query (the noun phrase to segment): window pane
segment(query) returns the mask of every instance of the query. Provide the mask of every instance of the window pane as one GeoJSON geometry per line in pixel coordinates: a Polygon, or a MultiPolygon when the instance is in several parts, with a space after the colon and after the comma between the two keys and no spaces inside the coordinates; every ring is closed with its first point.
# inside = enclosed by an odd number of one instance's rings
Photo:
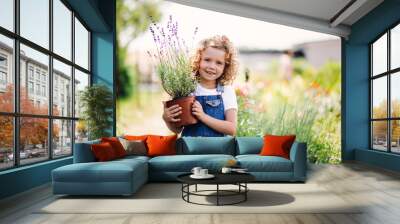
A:
{"type": "Polygon", "coordinates": [[[0,26],[7,29],[11,31],[14,31],[13,24],[14,13],[13,4],[13,0],[1,0],[0,3],[0,26]]]}
{"type": "Polygon", "coordinates": [[[400,87],[399,89],[400,83],[400,72],[396,73],[391,75],[391,111],[392,117],[400,117],[400,87]]]}
{"type": "Polygon", "coordinates": [[[53,23],[53,44],[54,42],[53,51],[56,53],[70,60],[71,60],[71,52],[72,44],[71,46],[72,30],[72,23],[71,25],[72,12],[59,0],[53,0],[53,14],[54,18],[53,23]]]}
{"type": "Polygon", "coordinates": [[[373,94],[372,92],[373,100],[373,118],[387,118],[387,77],[385,76],[373,80],[373,94]]]}
{"type": "Polygon", "coordinates": [[[0,116],[0,166],[0,170],[3,169],[7,168],[12,167],[14,163],[13,148],[13,118],[9,116],[0,116]]]}
{"type": "Polygon", "coordinates": [[[29,114],[35,114],[48,115],[48,106],[49,102],[48,91],[48,56],[21,44],[20,83],[20,108],[22,113],[29,114]]]}
{"type": "Polygon", "coordinates": [[[75,18],[75,63],[86,69],[89,69],[89,63],[88,58],[89,54],[88,50],[89,44],[89,34],[85,27],[83,26],[77,18],[75,18]]]}
{"type": "Polygon", "coordinates": [[[399,120],[395,120],[391,121],[391,123],[392,127],[391,128],[391,142],[392,140],[391,151],[393,152],[400,153],[400,121],[399,120]]]}
{"type": "Polygon", "coordinates": [[[75,117],[80,117],[81,111],[81,107],[79,106],[80,102],[80,96],[81,92],[85,89],[85,87],[89,86],[89,75],[80,71],[81,70],[75,69],[75,117]]]}
{"type": "Polygon", "coordinates": [[[88,131],[86,123],[84,120],[79,120],[75,122],[75,143],[87,141],[88,139],[88,131]]]}
{"type": "Polygon", "coordinates": [[[373,121],[372,123],[372,127],[373,137],[372,135],[373,143],[373,149],[381,150],[383,151],[387,151],[387,121],[373,121]]]}
{"type": "Polygon", "coordinates": [[[376,75],[387,71],[387,33],[380,38],[373,44],[373,50],[372,54],[373,62],[372,67],[373,65],[373,73],[374,77],[376,75]]]}
{"type": "Polygon", "coordinates": [[[20,0],[20,31],[22,36],[39,45],[43,47],[48,49],[49,43],[49,0],[34,0],[36,1],[28,0],[20,0]]]}
{"type": "Polygon", "coordinates": [[[13,57],[13,40],[2,35],[0,35],[0,111],[5,112],[14,112],[14,88],[13,57]]]}
{"type": "Polygon", "coordinates": [[[394,69],[400,67],[400,24],[391,30],[391,69],[394,69]]]}
{"type": "Polygon", "coordinates": [[[48,149],[48,119],[38,118],[21,117],[20,120],[20,164],[25,164],[37,162],[42,160],[46,160],[49,158],[48,149]]]}
{"type": "Polygon", "coordinates": [[[53,115],[67,117],[72,117],[72,83],[71,66],[65,64],[59,61],[54,59],[53,62],[53,115]]]}
{"type": "Polygon", "coordinates": [[[53,140],[53,157],[58,157],[72,154],[72,121],[70,120],[53,120],[53,136],[52,134],[53,140]]]}

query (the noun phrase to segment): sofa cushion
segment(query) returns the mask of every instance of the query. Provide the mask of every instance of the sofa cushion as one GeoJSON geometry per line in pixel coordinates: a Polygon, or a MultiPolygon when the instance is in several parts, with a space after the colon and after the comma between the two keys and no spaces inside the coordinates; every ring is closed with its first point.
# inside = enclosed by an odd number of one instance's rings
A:
{"type": "Polygon", "coordinates": [[[236,137],[236,155],[253,154],[259,154],[263,146],[264,142],[262,137],[236,137]]]}
{"type": "Polygon", "coordinates": [[[185,155],[163,156],[155,157],[149,160],[149,170],[153,172],[156,171],[171,172],[169,171],[180,172],[191,172],[192,167],[202,167],[208,169],[212,172],[218,171],[226,164],[229,159],[236,159],[230,155],[220,155],[210,154],[208,155],[185,155]]]}
{"type": "Polygon", "coordinates": [[[241,168],[247,168],[249,172],[292,172],[293,170],[293,164],[291,160],[286,159],[282,157],[274,156],[270,156],[250,155],[239,155],[235,157],[238,161],[241,168]]]}
{"type": "Polygon", "coordinates": [[[182,144],[177,146],[177,154],[191,155],[208,154],[217,154],[234,155],[235,147],[235,143],[234,138],[230,136],[224,137],[182,137],[178,144],[182,144]]]}
{"type": "Polygon", "coordinates": [[[74,151],[73,156],[73,162],[76,163],[95,162],[96,160],[92,151],[91,150],[91,145],[94,144],[98,144],[102,141],[98,140],[95,140],[91,141],[75,143],[74,151]]]}
{"type": "MultiPolygon", "coordinates": [[[[132,177],[134,172],[143,172],[145,166],[147,166],[146,162],[139,160],[131,159],[130,161],[124,160],[117,160],[105,162],[79,163],[67,165],[56,169],[52,171],[53,177],[53,181],[64,182],[127,182],[132,181],[132,177]]],[[[143,173],[142,174],[147,176],[147,173],[143,173]]]]}

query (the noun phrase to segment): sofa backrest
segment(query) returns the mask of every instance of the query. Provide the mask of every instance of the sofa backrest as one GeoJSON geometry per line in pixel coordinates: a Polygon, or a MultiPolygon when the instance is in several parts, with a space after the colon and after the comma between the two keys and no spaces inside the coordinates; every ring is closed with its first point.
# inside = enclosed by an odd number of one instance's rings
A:
{"type": "Polygon", "coordinates": [[[177,154],[186,154],[190,155],[201,154],[220,154],[235,155],[235,141],[234,137],[228,136],[224,137],[182,137],[178,139],[177,144],[177,154]]]}
{"type": "Polygon", "coordinates": [[[264,142],[262,137],[236,137],[236,155],[251,154],[259,154],[261,151],[264,142]]]}
{"type": "Polygon", "coordinates": [[[78,163],[95,162],[96,160],[92,151],[91,150],[91,145],[94,144],[99,144],[100,142],[100,140],[94,140],[92,141],[88,141],[79,143],[75,143],[74,148],[73,159],[73,163],[78,163]]]}

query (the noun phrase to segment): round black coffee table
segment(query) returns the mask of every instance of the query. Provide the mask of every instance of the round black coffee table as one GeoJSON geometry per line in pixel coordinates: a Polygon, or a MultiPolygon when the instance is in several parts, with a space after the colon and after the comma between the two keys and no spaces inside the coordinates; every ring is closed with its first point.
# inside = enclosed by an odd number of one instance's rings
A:
{"type": "Polygon", "coordinates": [[[249,190],[246,184],[255,180],[255,178],[253,175],[246,173],[231,173],[225,174],[219,173],[213,174],[215,177],[211,179],[194,179],[190,177],[191,173],[186,174],[178,175],[177,180],[183,184],[181,189],[182,193],[182,199],[187,202],[190,203],[202,205],[216,205],[214,204],[207,204],[197,203],[190,200],[190,196],[199,196],[210,197],[208,196],[216,197],[216,204],[217,206],[238,204],[247,200],[247,193],[249,190]],[[221,203],[220,201],[221,197],[228,197],[230,196],[241,196],[240,200],[229,203],[221,203]],[[216,190],[198,190],[196,185],[216,185],[216,190]],[[226,190],[220,189],[220,185],[234,185],[238,186],[238,190],[226,190]],[[195,191],[190,191],[190,186],[195,185],[195,191]],[[204,193],[215,192],[215,194],[206,194],[204,193]]]}

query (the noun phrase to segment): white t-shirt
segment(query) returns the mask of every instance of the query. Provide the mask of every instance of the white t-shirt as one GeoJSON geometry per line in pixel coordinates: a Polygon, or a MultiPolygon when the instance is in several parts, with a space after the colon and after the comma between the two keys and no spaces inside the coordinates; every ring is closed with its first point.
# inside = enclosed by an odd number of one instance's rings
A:
{"type": "MultiPolygon", "coordinates": [[[[234,109],[238,109],[237,100],[236,95],[234,89],[231,85],[225,85],[224,88],[224,90],[222,94],[222,97],[224,105],[224,109],[226,112],[226,110],[234,108],[234,109]]],[[[196,96],[215,95],[219,95],[216,88],[214,89],[209,89],[202,86],[200,85],[202,84],[197,84],[197,86],[195,92],[190,95],[194,95],[196,96]]]]}

